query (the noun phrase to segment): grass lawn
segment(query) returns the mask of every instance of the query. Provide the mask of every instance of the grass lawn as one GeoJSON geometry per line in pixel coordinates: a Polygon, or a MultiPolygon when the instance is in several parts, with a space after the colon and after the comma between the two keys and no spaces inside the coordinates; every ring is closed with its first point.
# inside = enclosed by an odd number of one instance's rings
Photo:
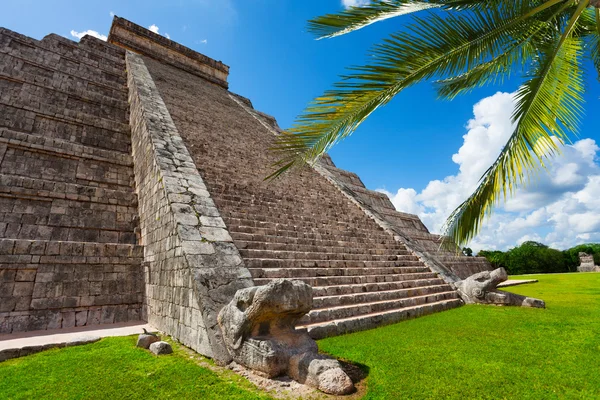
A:
{"type": "Polygon", "coordinates": [[[548,309],[530,309],[472,305],[374,330],[321,340],[319,344],[322,351],[365,365],[368,370],[366,399],[486,399],[600,399],[600,273],[526,276],[539,279],[539,283],[508,288],[512,292],[544,299],[548,309]]]}
{"type": "MultiPolygon", "coordinates": [[[[560,274],[535,276],[540,283],[509,288],[513,292],[541,298],[547,301],[547,310],[485,306],[468,306],[382,328],[319,341],[321,350],[361,365],[368,371],[366,398],[373,399],[503,399],[600,399],[600,274],[560,274]]],[[[0,363],[0,399],[253,399],[268,398],[254,389],[248,382],[228,371],[216,373],[200,366],[181,349],[169,356],[155,357],[143,350],[134,347],[135,337],[105,339],[90,345],[48,351],[23,358],[0,363]]]]}
{"type": "Polygon", "coordinates": [[[93,344],[63,349],[55,349],[25,357],[0,363],[0,399],[143,399],[147,400],[164,399],[268,399],[269,397],[260,393],[244,379],[228,371],[217,374],[209,369],[200,366],[183,350],[174,347],[175,354],[157,357],[149,352],[135,347],[136,337],[122,337],[120,338],[107,338],[93,344]]]}

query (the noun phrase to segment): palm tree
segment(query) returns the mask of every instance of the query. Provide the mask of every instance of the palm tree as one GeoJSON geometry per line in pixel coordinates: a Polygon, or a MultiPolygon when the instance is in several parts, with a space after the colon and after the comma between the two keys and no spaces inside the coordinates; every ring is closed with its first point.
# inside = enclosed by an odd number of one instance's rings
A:
{"type": "Polygon", "coordinates": [[[481,178],[479,186],[449,217],[443,232],[459,245],[464,245],[478,233],[482,221],[499,201],[510,195],[544,165],[544,160],[560,152],[560,145],[576,134],[583,111],[584,59],[590,57],[598,73],[600,65],[600,0],[375,0],[365,7],[353,7],[336,14],[325,15],[309,21],[309,30],[320,38],[329,38],[349,33],[385,19],[416,13],[425,13],[423,17],[414,16],[411,22],[372,49],[373,63],[355,68],[331,89],[311,103],[289,131],[279,136],[273,150],[281,153],[273,178],[292,168],[314,162],[340,140],[348,136],[372,113],[406,88],[422,81],[432,80],[441,98],[450,99],[485,85],[501,83],[512,74],[520,73],[524,80],[515,96],[516,106],[512,117],[515,128],[498,157],[481,178]]]}

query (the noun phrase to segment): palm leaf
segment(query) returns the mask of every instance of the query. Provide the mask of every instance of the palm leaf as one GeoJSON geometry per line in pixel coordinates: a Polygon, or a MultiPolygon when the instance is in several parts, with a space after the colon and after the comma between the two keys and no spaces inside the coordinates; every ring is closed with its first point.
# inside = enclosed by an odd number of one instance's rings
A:
{"type": "Polygon", "coordinates": [[[308,31],[316,35],[318,39],[330,38],[346,34],[363,28],[377,22],[430,9],[441,8],[450,10],[481,9],[497,8],[503,4],[513,5],[515,1],[507,0],[375,0],[368,4],[358,7],[351,7],[338,13],[323,15],[308,21],[308,31]]]}
{"type": "Polygon", "coordinates": [[[510,6],[480,10],[443,17],[432,15],[409,26],[407,31],[398,33],[374,49],[373,57],[377,60],[375,64],[353,69],[358,72],[346,77],[331,90],[315,100],[299,118],[290,133],[279,137],[273,149],[281,153],[282,159],[275,165],[279,168],[269,178],[277,177],[290,168],[313,162],[338,141],[352,133],[374,110],[390,101],[399,92],[409,86],[432,77],[454,76],[503,53],[504,49],[524,39],[532,28],[527,22],[531,17],[562,2],[564,0],[550,0],[532,9],[528,0],[512,1],[510,6]]]}
{"type": "Polygon", "coordinates": [[[542,19],[531,21],[530,29],[527,35],[522,37],[520,41],[514,43],[511,47],[506,49],[503,53],[490,60],[473,67],[469,70],[462,74],[441,80],[436,82],[437,89],[439,97],[451,100],[457,96],[468,93],[474,89],[488,85],[493,84],[493,85],[502,84],[505,78],[509,78],[515,67],[519,67],[524,68],[531,58],[536,55],[538,49],[534,39],[550,29],[549,24],[564,12],[570,5],[567,3],[561,7],[553,10],[542,19]]]}
{"type": "Polygon", "coordinates": [[[440,6],[423,1],[399,0],[388,1],[384,0],[377,0],[365,6],[359,7],[351,7],[337,14],[328,14],[309,21],[308,26],[308,31],[318,36],[319,39],[336,37],[365,27],[376,22],[440,6]]]}
{"type": "Polygon", "coordinates": [[[600,80],[600,10],[596,8],[592,9],[589,9],[582,15],[583,35],[587,40],[587,44],[590,50],[589,55],[595,67],[598,79],[600,80]]]}
{"type": "Polygon", "coordinates": [[[480,185],[472,195],[453,212],[446,222],[445,234],[459,244],[466,243],[478,233],[481,223],[500,199],[500,195],[514,194],[517,186],[524,183],[530,174],[543,165],[544,158],[559,151],[559,143],[567,139],[569,132],[575,132],[582,114],[583,90],[582,72],[580,63],[583,51],[583,40],[573,35],[577,20],[585,9],[588,1],[581,1],[559,38],[550,40],[540,48],[540,56],[536,60],[537,65],[530,78],[519,90],[516,95],[516,106],[513,118],[516,123],[515,130],[495,162],[483,176],[480,185]]]}

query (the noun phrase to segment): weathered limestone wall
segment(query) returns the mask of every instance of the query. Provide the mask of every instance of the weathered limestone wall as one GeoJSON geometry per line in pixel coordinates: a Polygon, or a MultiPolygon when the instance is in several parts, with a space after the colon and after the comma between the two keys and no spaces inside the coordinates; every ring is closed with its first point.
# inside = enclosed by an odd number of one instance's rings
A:
{"type": "Polygon", "coordinates": [[[90,37],[83,38],[79,44],[56,35],[48,35],[41,42],[0,27],[0,334],[140,320],[142,300],[141,247],[137,245],[137,200],[132,188],[133,178],[129,139],[123,50],[90,37]]]}
{"type": "Polygon", "coordinates": [[[222,363],[229,362],[231,358],[224,345],[216,316],[224,305],[229,302],[238,289],[253,286],[252,280],[201,178],[141,57],[128,51],[127,62],[130,95],[133,153],[141,219],[142,242],[145,251],[147,312],[149,323],[174,337],[193,349],[222,363]]]}

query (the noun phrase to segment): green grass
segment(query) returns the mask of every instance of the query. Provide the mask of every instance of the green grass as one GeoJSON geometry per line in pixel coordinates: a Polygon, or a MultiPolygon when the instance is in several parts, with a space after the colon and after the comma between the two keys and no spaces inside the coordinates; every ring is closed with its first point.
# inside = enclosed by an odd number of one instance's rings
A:
{"type": "Polygon", "coordinates": [[[374,330],[321,340],[318,344],[322,350],[336,356],[363,364],[368,370],[366,398],[371,399],[569,399],[589,399],[600,398],[600,274],[558,274],[525,277],[539,279],[539,283],[508,288],[512,292],[544,299],[548,309],[534,309],[472,305],[374,330]]]}
{"type": "MultiPolygon", "coordinates": [[[[362,365],[368,371],[366,399],[600,399],[600,274],[558,274],[534,276],[540,283],[509,288],[514,292],[544,299],[547,303],[546,310],[487,306],[468,306],[374,330],[321,340],[319,344],[323,351],[362,365]]],[[[176,347],[173,355],[158,357],[135,347],[135,337],[105,339],[90,345],[48,351],[23,358],[0,363],[0,399],[252,399],[265,398],[245,380],[228,371],[216,373],[199,365],[182,349],[176,347]]]]}
{"type": "Polygon", "coordinates": [[[135,347],[136,337],[123,337],[121,338],[107,338],[93,344],[63,349],[55,349],[25,357],[0,363],[0,399],[143,399],[147,400],[160,399],[266,399],[270,397],[259,393],[244,379],[228,371],[217,374],[209,369],[200,366],[182,349],[174,346],[175,354],[157,357],[146,351],[135,347]]]}

